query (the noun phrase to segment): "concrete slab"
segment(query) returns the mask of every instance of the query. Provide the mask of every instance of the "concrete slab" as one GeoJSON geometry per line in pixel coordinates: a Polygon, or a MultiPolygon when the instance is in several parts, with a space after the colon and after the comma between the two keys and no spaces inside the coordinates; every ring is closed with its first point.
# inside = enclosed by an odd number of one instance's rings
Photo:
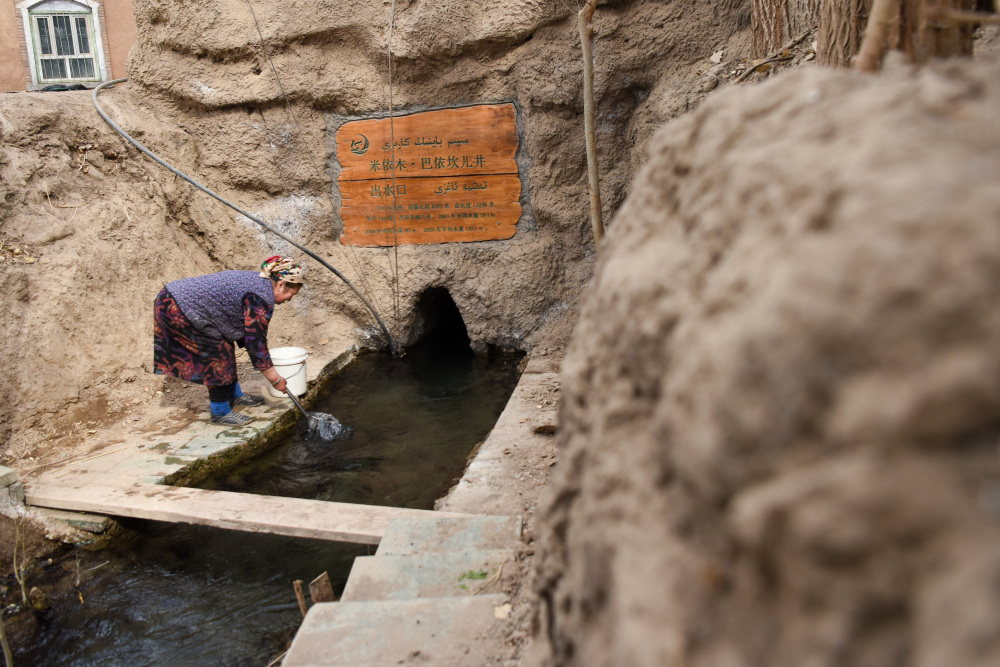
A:
{"type": "Polygon", "coordinates": [[[561,370],[561,361],[554,357],[533,354],[529,360],[523,372],[527,374],[550,373],[559,374],[561,370]]]}
{"type": "Polygon", "coordinates": [[[520,517],[483,516],[470,519],[459,519],[439,518],[415,520],[398,520],[391,522],[387,528],[377,551],[377,555],[402,555],[432,552],[467,552],[481,550],[510,548],[520,539],[522,524],[520,517]]]}
{"type": "Polygon", "coordinates": [[[558,386],[558,375],[550,372],[530,373],[526,371],[521,377],[496,425],[466,470],[461,480],[450,492],[448,496],[437,503],[436,508],[457,511],[506,515],[511,513],[511,486],[502,482],[505,478],[518,474],[513,464],[520,451],[532,452],[532,459],[535,452],[548,450],[555,451],[551,435],[541,435],[534,432],[533,423],[546,413],[555,415],[556,405],[542,410],[535,397],[541,394],[548,395],[551,387],[558,386]]]}
{"type": "Polygon", "coordinates": [[[489,550],[458,553],[432,553],[398,556],[356,557],[341,601],[394,600],[422,598],[439,598],[472,595],[486,587],[491,580],[499,574],[502,565],[512,563],[515,558],[513,550],[489,550]]]}
{"type": "MultiPolygon", "coordinates": [[[[442,514],[430,511],[258,495],[149,484],[136,484],[122,488],[88,485],[79,487],[32,484],[26,487],[27,500],[31,506],[86,512],[95,512],[115,516],[204,525],[227,529],[364,544],[378,544],[390,520],[402,518],[425,518],[442,514]]],[[[454,518],[468,515],[448,514],[454,518]]]]}
{"type": "Polygon", "coordinates": [[[15,470],[4,466],[0,466],[0,488],[8,486],[18,480],[18,472],[15,470]]]}
{"type": "Polygon", "coordinates": [[[58,521],[87,532],[95,534],[103,534],[110,527],[112,520],[106,516],[60,510],[39,508],[33,508],[45,518],[58,521]]]}
{"type": "MultiPolygon", "coordinates": [[[[89,483],[105,486],[124,487],[134,483],[160,484],[192,464],[227,451],[237,451],[275,426],[276,421],[295,409],[288,398],[272,398],[264,392],[265,380],[258,377],[242,381],[245,391],[265,395],[266,404],[258,407],[239,409],[255,419],[245,427],[227,427],[210,424],[208,409],[188,424],[166,428],[158,432],[137,433],[126,441],[105,445],[102,450],[79,456],[77,460],[46,465],[26,475],[28,481],[47,485],[80,485],[85,478],[89,483]]],[[[345,348],[311,351],[307,367],[307,380],[312,381],[340,370],[358,354],[358,345],[352,344],[345,348]]]]}
{"type": "Polygon", "coordinates": [[[429,664],[438,667],[465,667],[488,664],[492,656],[500,652],[510,620],[497,618],[496,610],[505,604],[507,597],[500,595],[425,600],[322,603],[311,608],[282,663],[283,667],[318,667],[322,666],[381,667],[400,664],[429,664]]]}

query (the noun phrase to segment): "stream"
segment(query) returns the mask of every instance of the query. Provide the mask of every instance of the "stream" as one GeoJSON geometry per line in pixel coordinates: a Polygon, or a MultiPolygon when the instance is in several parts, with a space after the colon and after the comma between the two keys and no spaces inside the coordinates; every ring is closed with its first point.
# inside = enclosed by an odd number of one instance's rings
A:
{"type": "MultiPolygon", "coordinates": [[[[285,649],[302,619],[291,583],[298,578],[307,583],[326,570],[339,596],[355,557],[375,552],[373,547],[237,532],[198,526],[122,520],[125,534],[103,551],[78,549],[30,574],[29,585],[43,589],[52,607],[48,611],[17,614],[6,621],[17,667],[199,665],[222,667],[265,666],[285,649]]],[[[347,502],[428,509],[462,476],[469,453],[489,434],[517,382],[521,353],[474,354],[467,348],[456,353],[436,347],[415,348],[400,360],[380,354],[361,355],[335,378],[311,409],[329,413],[354,430],[349,439],[318,443],[301,437],[306,428],[294,430],[277,446],[249,463],[200,484],[201,488],[347,502]]],[[[13,587],[3,599],[7,605],[20,595],[13,587]]]]}

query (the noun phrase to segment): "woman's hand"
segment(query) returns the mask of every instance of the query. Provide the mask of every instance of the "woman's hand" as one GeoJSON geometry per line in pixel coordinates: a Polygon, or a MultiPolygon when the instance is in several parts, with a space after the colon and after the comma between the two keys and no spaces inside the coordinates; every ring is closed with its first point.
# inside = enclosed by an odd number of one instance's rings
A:
{"type": "Polygon", "coordinates": [[[262,372],[266,380],[279,392],[285,392],[287,385],[286,380],[278,373],[274,367],[271,367],[262,372]]]}

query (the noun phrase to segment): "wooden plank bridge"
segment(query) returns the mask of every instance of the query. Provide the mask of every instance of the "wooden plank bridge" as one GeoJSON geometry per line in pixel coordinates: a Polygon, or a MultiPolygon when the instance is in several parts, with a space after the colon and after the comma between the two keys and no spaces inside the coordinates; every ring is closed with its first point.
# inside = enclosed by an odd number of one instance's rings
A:
{"type": "Polygon", "coordinates": [[[259,495],[141,483],[119,488],[88,485],[80,488],[58,485],[25,485],[26,501],[30,506],[168,522],[196,524],[240,531],[266,533],[295,537],[365,544],[378,544],[390,521],[397,519],[464,517],[469,515],[443,512],[259,495]]]}

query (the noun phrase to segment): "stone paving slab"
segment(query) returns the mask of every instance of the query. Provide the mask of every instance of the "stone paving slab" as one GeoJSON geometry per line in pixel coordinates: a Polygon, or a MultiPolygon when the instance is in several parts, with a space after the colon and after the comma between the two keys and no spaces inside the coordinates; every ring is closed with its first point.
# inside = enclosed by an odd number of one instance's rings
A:
{"type": "MultiPolygon", "coordinates": [[[[82,455],[74,461],[50,465],[31,476],[31,484],[79,486],[84,479],[89,484],[114,487],[125,487],[135,483],[162,484],[167,478],[199,460],[240,447],[272,428],[277,420],[294,408],[289,399],[272,397],[263,392],[263,380],[252,378],[242,382],[248,392],[264,395],[268,403],[257,407],[244,407],[239,410],[253,417],[254,421],[243,427],[211,425],[208,411],[186,425],[166,433],[138,433],[127,442],[109,445],[91,455],[82,455]]],[[[357,345],[352,345],[345,349],[324,354],[315,359],[311,353],[307,368],[309,381],[314,380],[322,373],[339,370],[357,355],[357,345]]]]}
{"type": "MultiPolygon", "coordinates": [[[[525,372],[522,375],[497,423],[456,486],[452,489],[447,497],[437,503],[436,507],[454,511],[477,512],[505,515],[510,513],[506,500],[510,490],[502,484],[490,483],[509,473],[506,450],[535,449],[539,447],[536,443],[552,436],[533,434],[531,425],[524,416],[539,414],[533,396],[558,382],[558,374],[551,372],[525,372]]],[[[556,413],[554,405],[550,412],[556,413]]]]}
{"type": "Polygon", "coordinates": [[[321,603],[311,608],[282,663],[283,667],[382,667],[400,664],[425,664],[440,667],[467,667],[486,664],[502,645],[510,620],[497,618],[497,609],[503,607],[507,598],[501,594],[484,596],[394,601],[321,603]]]}
{"type": "Polygon", "coordinates": [[[432,552],[463,552],[509,548],[520,539],[522,524],[521,517],[485,516],[464,520],[441,518],[418,520],[397,520],[389,524],[377,551],[377,555],[402,555],[432,552]]]}
{"type": "Polygon", "coordinates": [[[58,521],[87,532],[97,534],[105,533],[111,524],[111,520],[109,517],[92,514],[51,509],[35,508],[35,510],[41,513],[46,518],[58,521]]]}
{"type": "Polygon", "coordinates": [[[503,565],[513,563],[515,556],[510,549],[452,553],[437,552],[399,556],[356,557],[341,601],[394,600],[421,598],[435,598],[472,595],[487,588],[499,573],[503,565]]]}
{"type": "Polygon", "coordinates": [[[18,480],[18,472],[8,467],[0,466],[0,488],[9,486],[18,480]]]}

